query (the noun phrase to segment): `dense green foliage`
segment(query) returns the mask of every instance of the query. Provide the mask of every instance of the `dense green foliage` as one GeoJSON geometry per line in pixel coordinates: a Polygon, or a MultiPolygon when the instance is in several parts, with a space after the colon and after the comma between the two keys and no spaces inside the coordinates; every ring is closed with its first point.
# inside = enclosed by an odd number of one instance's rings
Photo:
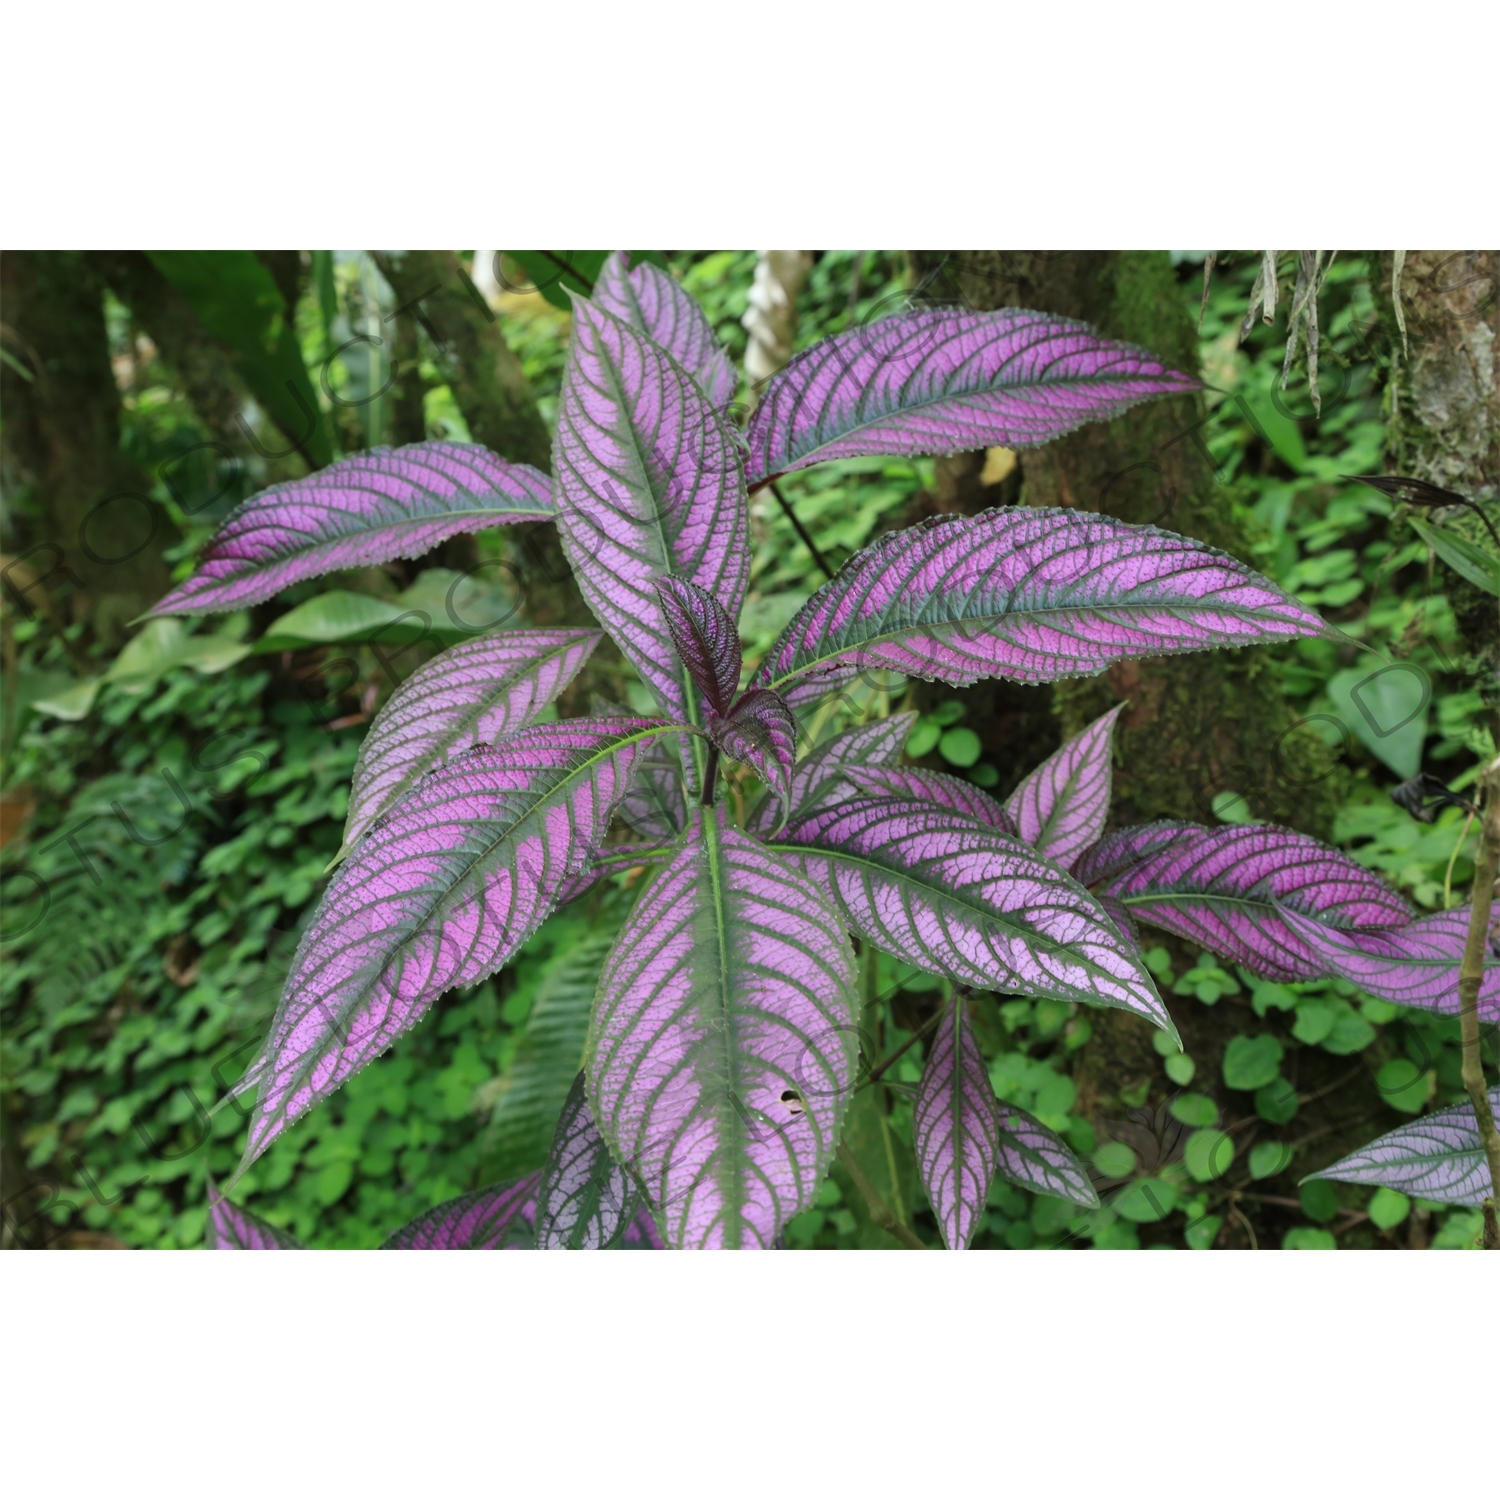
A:
{"type": "MultiPolygon", "coordinates": [[[[16,1238],[185,1248],[202,1243],[207,1175],[226,1176],[237,1158],[243,1118],[233,1102],[207,1117],[261,1039],[296,935],[338,846],[358,738],[380,700],[434,647],[372,649],[368,633],[298,637],[209,671],[165,664],[145,681],[105,683],[87,717],[69,722],[27,707],[66,690],[91,646],[82,629],[17,618],[8,668],[4,786],[34,808],[24,839],[8,849],[3,1083],[8,1137],[32,1178],[60,1192],[16,1238]]],[[[1156,1051],[1120,1091],[1132,1118],[1098,1120],[1074,1073],[1094,1023],[1084,1010],[1053,1002],[982,996],[977,1029],[998,1096],[1032,1111],[1094,1163],[1107,1207],[1095,1215],[1000,1183],[975,1247],[1212,1245],[1229,1219],[1273,1225],[1282,1246],[1473,1244],[1480,1216],[1360,1188],[1296,1183],[1353,1129],[1363,1139],[1459,1094],[1457,1024],[1362,997],[1342,981],[1283,986],[1257,981],[1168,942],[1147,954],[1178,1019],[1186,1050],[1156,1051]]],[[[1389,349],[1364,259],[1340,258],[1325,291],[1322,415],[1314,414],[1300,370],[1280,392],[1283,327],[1236,341],[1254,267],[1245,256],[1218,273],[1201,327],[1212,418],[1202,430],[1224,493],[1254,538],[1255,564],[1340,626],[1348,642],[1302,641],[1275,654],[1285,694],[1328,740],[1330,774],[1348,778],[1335,838],[1428,911],[1456,902],[1472,876],[1473,839],[1455,807],[1423,825],[1389,798],[1390,788],[1424,767],[1462,790],[1493,746],[1462,672],[1452,612],[1425,545],[1385,497],[1338,476],[1380,471],[1389,349]],[[1422,670],[1432,695],[1406,732],[1376,736],[1350,708],[1349,690],[1379,665],[1354,642],[1422,670]]],[[[370,1246],[430,1203],[537,1166],[579,1056],[593,981],[629,875],[553,917],[505,974],[447,1000],[397,1046],[286,1134],[242,1181],[236,1196],[310,1245],[370,1246]]],[[[184,539],[168,555],[179,577],[234,500],[286,472],[274,461],[204,462],[206,429],[171,375],[141,349],[127,309],[108,305],[115,358],[131,366],[124,436],[184,539]]],[[[350,334],[395,306],[371,256],[316,256],[294,319],[305,360],[350,407],[322,401],[343,450],[399,440],[391,366],[350,334]]],[[[831,567],[904,516],[933,481],[930,461],[854,460],[787,477],[782,492],[831,567]]],[[[859,1092],[846,1141],[905,1222],[935,1238],[911,1158],[911,1097],[921,1069],[921,1040],[859,1092]]],[[[769,490],[752,501],[756,544],[745,647],[753,660],[824,576],[769,490]]],[[[799,344],[879,314],[905,289],[900,255],[830,252],[818,258],[800,304],[799,344]]],[[[869,1062],[892,1056],[933,1017],[942,981],[864,954],[869,1062]]],[[[555,410],[569,319],[538,295],[500,297],[502,324],[548,420],[555,410]]],[[[907,753],[993,788],[1027,768],[984,759],[961,693],[923,713],[907,753]]],[[[738,359],[754,254],[726,251],[668,257],[738,359]]],[[[371,570],[320,581],[216,630],[246,643],[287,609],[338,589],[410,606],[417,590],[443,591],[451,573],[371,570]]],[[[889,1245],[840,1166],[814,1208],[788,1226],[792,1247],[889,1245]]],[[[469,430],[424,338],[394,373],[418,385],[425,435],[466,439],[469,430]]],[[[482,545],[522,578],[525,564],[504,536],[482,545]]],[[[1198,264],[1184,256],[1179,285],[1197,315],[1198,264]]],[[[626,700],[640,693],[618,666],[599,686],[626,700]]],[[[1214,803],[1224,821],[1244,819],[1245,801],[1227,790],[1214,803]]],[[[874,691],[858,709],[877,716],[904,706],[874,691]]],[[[848,724],[848,704],[813,726],[820,738],[848,724]]]]}

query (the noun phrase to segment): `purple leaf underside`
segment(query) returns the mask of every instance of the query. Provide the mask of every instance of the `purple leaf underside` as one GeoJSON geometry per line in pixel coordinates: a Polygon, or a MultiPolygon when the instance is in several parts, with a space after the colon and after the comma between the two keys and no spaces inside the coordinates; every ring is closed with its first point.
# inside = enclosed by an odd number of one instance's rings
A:
{"type": "Polygon", "coordinates": [[[1006,803],[1006,810],[1015,823],[1020,837],[1066,869],[1087,849],[1102,837],[1110,801],[1112,772],[1112,734],[1124,704],[1115,707],[1062,747],[1023,779],[1006,803]]]}
{"type": "Polygon", "coordinates": [[[638,1194],[628,1175],[614,1162],[588,1110],[584,1074],[578,1073],[561,1112],[546,1166],[541,1175],[536,1221],[537,1249],[603,1249],[609,1247],[623,1232],[640,1207],[638,1194]]]}
{"type": "Polygon", "coordinates": [[[712,595],[683,579],[665,577],[655,581],[656,590],[677,655],[714,713],[725,714],[737,694],[743,649],[733,620],[712,595]]]}
{"type": "MultiPolygon", "coordinates": [[[[1393,1188],[1410,1196],[1446,1203],[1478,1207],[1493,1190],[1472,1103],[1467,1100],[1401,1126],[1311,1177],[1393,1188]]],[[[1500,1115],[1500,1086],[1489,1092],[1492,1110],[1500,1115]]]]}
{"type": "MultiPolygon", "coordinates": [[[[1321,963],[1324,972],[1349,981],[1368,994],[1392,1004],[1422,1008],[1449,1015],[1459,1014],[1459,974],[1471,916],[1468,907],[1420,917],[1405,927],[1354,931],[1338,930],[1288,911],[1281,918],[1321,963]]],[[[1484,959],[1477,1008],[1482,1022],[1500,1022],[1500,957],[1493,932],[1484,959]]]]}
{"type": "Polygon", "coordinates": [[[466,750],[495,743],[503,734],[526,726],[569,685],[603,636],[597,629],[513,630],[462,642],[422,666],[398,688],[370,725],[354,769],[343,847],[350,848],[374,822],[393,807],[422,776],[466,750]]]}
{"type": "Polygon", "coordinates": [[[553,444],[560,540],[588,605],[671,717],[689,719],[695,699],[673,644],[655,584],[667,576],[684,579],[713,595],[732,620],[738,617],[749,574],[748,503],[735,437],[693,381],[669,355],[628,323],[579,298],[553,444]]]}
{"type": "Polygon", "coordinates": [[[271,599],[290,585],[337,570],[420,556],[449,537],[504,524],[555,519],[552,485],[547,476],[527,465],[507,462],[479,445],[427,441],[396,449],[372,448],[302,478],[278,484],[246,500],[231,513],[202,554],[197,572],[169,593],[151,610],[152,615],[199,614],[240,609],[271,599]]]}
{"type": "Polygon", "coordinates": [[[659,842],[671,842],[685,829],[690,818],[683,769],[689,751],[684,737],[665,736],[653,742],[638,760],[633,778],[620,807],[620,816],[640,838],[659,842]]]}
{"type": "Polygon", "coordinates": [[[488,1250],[529,1248],[532,1241],[532,1227],[536,1210],[539,1174],[533,1173],[514,1182],[490,1187],[448,1201],[416,1218],[390,1236],[380,1248],[388,1250],[488,1250]]]}
{"type": "MultiPolygon", "coordinates": [[[[856,788],[845,779],[844,770],[851,766],[895,766],[917,718],[915,712],[905,712],[850,729],[817,746],[792,768],[789,802],[792,817],[857,796],[856,788]]],[[[781,809],[776,799],[769,794],[758,803],[747,821],[748,831],[763,836],[771,834],[781,821],[781,809]]]]}
{"type": "Polygon", "coordinates": [[[605,835],[640,748],[662,729],[650,721],[579,719],[516,730],[493,748],[473,750],[431,773],[361,842],[334,876],[299,945],[261,1056],[234,1090],[260,1089],[241,1172],[290,1124],[413,1026],[445,990],[482,979],[500,968],[558,904],[561,891],[586,870],[605,835]]]}
{"type": "Polygon", "coordinates": [[[1283,913],[1296,913],[1330,928],[1404,928],[1414,915],[1406,902],[1379,877],[1343,853],[1302,834],[1273,825],[1239,825],[1213,829],[1185,823],[1161,822],[1110,834],[1077,862],[1073,875],[1101,896],[1120,901],[1136,919],[1167,929],[1264,978],[1286,983],[1312,979],[1327,973],[1327,962],[1288,923],[1283,913]]]}
{"type": "Polygon", "coordinates": [[[726,718],[711,717],[709,724],[710,736],[726,755],[750,766],[783,808],[788,804],[797,743],[797,726],[790,709],[779,694],[765,689],[751,689],[740,698],[726,718]]]}
{"type": "Polygon", "coordinates": [[[227,1199],[210,1179],[208,1186],[209,1211],[206,1229],[205,1248],[213,1250],[280,1250],[305,1248],[292,1235],[275,1227],[259,1216],[227,1199]]]}
{"type": "Polygon", "coordinates": [[[1099,1208],[1099,1199],[1084,1164],[1057,1135],[1029,1113],[1012,1104],[1000,1103],[999,1110],[999,1173],[1010,1181],[1031,1191],[1064,1199],[1090,1209],[1099,1208]]]}
{"type": "Polygon", "coordinates": [[[1102,337],[1089,326],[1049,314],[1016,309],[981,313],[938,309],[908,312],[827,338],[794,357],[765,387],[748,430],[749,470],[755,481],[823,460],[874,454],[911,455],[1043,444],[1089,421],[1107,419],[1146,399],[1196,390],[1200,382],[1171,370],[1149,352],[1102,337]]]}
{"type": "Polygon", "coordinates": [[[859,798],[820,811],[791,825],[774,848],[835,896],[848,924],[863,940],[915,966],[968,986],[1131,1010],[1175,1036],[1175,1028],[1139,956],[1088,892],[1032,849],[965,816],[927,803],[880,798],[859,798]]]}
{"type": "Polygon", "coordinates": [[[628,268],[620,251],[608,257],[597,278],[592,293],[594,304],[641,331],[670,354],[699,385],[712,407],[723,408],[735,393],[737,378],[732,364],[697,301],[667,273],[648,263],[628,268]]]}
{"type": "Polygon", "coordinates": [[[956,992],[945,1003],[944,1015],[930,1045],[915,1103],[914,1144],[920,1174],[948,1249],[966,1250],[983,1217],[989,1190],[997,1168],[999,1150],[997,1105],[981,1051],[973,1036],[964,995],[956,992]]]}
{"type": "Polygon", "coordinates": [[[886,670],[961,687],[992,676],[1031,683],[1098,674],[1114,661],[1327,633],[1322,618],[1234,559],[1192,539],[1080,510],[994,508],[971,518],[943,516],[886,536],[856,555],[800,609],[764,658],[751,682],[779,689],[797,709],[866,670],[886,670]]]}
{"type": "Polygon", "coordinates": [[[599,985],[586,1060],[591,1109],[614,1157],[643,1185],[667,1242],[677,1248],[768,1248],[787,1219],[811,1205],[835,1149],[854,1081],[857,1004],[852,953],[836,913],[815,886],[752,839],[726,824],[722,808],[697,810],[681,851],[646,886],[619,937],[599,985]]]}
{"type": "Polygon", "coordinates": [[[1010,837],[1017,837],[1017,829],[1009,814],[994,798],[972,784],[950,774],[913,767],[855,767],[846,773],[846,778],[855,789],[868,795],[882,795],[904,800],[928,801],[953,811],[962,813],[1010,837]]]}

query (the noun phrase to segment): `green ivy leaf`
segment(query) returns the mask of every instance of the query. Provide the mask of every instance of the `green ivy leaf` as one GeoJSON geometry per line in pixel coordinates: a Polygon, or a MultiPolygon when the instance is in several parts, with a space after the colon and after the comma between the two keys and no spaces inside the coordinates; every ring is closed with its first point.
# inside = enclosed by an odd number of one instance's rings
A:
{"type": "Polygon", "coordinates": [[[1252,1091],[1262,1088],[1276,1078],[1283,1053],[1281,1043],[1267,1034],[1253,1037],[1238,1036],[1232,1039],[1226,1050],[1222,1066],[1223,1080],[1228,1087],[1244,1091],[1252,1091]]]}

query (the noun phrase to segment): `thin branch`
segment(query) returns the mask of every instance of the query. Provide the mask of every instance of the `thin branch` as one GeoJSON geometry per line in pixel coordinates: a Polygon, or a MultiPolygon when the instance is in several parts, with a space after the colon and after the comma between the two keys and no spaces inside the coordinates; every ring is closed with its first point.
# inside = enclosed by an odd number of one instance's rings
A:
{"type": "Polygon", "coordinates": [[[914,1033],[891,1054],[871,1070],[865,1081],[866,1084],[878,1082],[884,1073],[896,1062],[918,1041],[924,1038],[931,1032],[941,1019],[943,1011],[939,1010],[919,1027],[914,1033]]]}
{"type": "Polygon", "coordinates": [[[872,1221],[880,1228],[894,1237],[906,1248],[919,1250],[929,1248],[912,1231],[899,1221],[893,1211],[871,1182],[848,1147],[842,1143],[838,1147],[838,1158],[864,1199],[872,1221]]]}
{"type": "Polygon", "coordinates": [[[1486,1088],[1481,1058],[1478,1003],[1496,880],[1500,872],[1500,756],[1486,766],[1480,778],[1483,810],[1472,895],[1471,916],[1459,979],[1460,1011],[1462,1047],[1462,1080],[1474,1107],[1479,1134],[1489,1168],[1492,1194],[1483,1202],[1484,1248],[1500,1250],[1500,1231],[1495,1208],[1500,1201],[1500,1140],[1486,1088]]]}
{"type": "Polygon", "coordinates": [[[817,565],[830,581],[834,576],[834,571],[803,525],[779,486],[773,481],[768,481],[767,484],[799,538],[808,550],[817,565]]]}

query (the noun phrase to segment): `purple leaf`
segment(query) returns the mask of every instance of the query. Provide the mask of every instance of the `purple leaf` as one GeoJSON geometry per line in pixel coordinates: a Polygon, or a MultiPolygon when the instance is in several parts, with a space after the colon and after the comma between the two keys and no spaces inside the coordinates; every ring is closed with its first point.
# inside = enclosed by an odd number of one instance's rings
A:
{"type": "Polygon", "coordinates": [[[602,842],[641,745],[664,730],[647,720],[577,720],[519,729],[492,748],[474,750],[430,774],[357,847],[336,874],[302,937],[261,1057],[235,1087],[235,1094],[260,1089],[241,1172],[291,1123],[411,1028],[446,989],[477,982],[500,968],[550,913],[567,883],[583,872],[602,842]]]}
{"type": "Polygon", "coordinates": [[[650,1209],[642,1209],[627,1226],[618,1248],[625,1249],[661,1250],[667,1248],[661,1238],[650,1209]]]}
{"type": "MultiPolygon", "coordinates": [[[[1393,1188],[1406,1194],[1438,1202],[1478,1207],[1493,1190],[1471,1102],[1466,1100],[1395,1129],[1311,1177],[1393,1188]]],[[[1492,1110],[1500,1115],[1500,1086],[1488,1092],[1492,1110]]]]}
{"type": "Polygon", "coordinates": [[[586,1063],[592,1112],[613,1154],[643,1184],[668,1243],[677,1248],[769,1247],[785,1221],[811,1204],[833,1154],[853,1087],[857,1012],[853,957],[837,914],[814,885],[726,822],[721,808],[697,810],[681,851],[647,885],[625,925],[599,984],[586,1063]]]}
{"type": "Polygon", "coordinates": [[[735,437],[689,376],[661,349],[628,324],[580,298],[575,303],[573,339],[560,401],[554,447],[559,535],[587,603],[670,716],[686,719],[696,705],[653,584],[666,576],[686,579],[715,597],[733,620],[737,618],[749,575],[748,504],[735,437]]]}
{"type": "Polygon", "coordinates": [[[1065,744],[1021,781],[1005,805],[1022,839],[1067,869],[1084,851],[1102,837],[1110,801],[1112,766],[1112,734],[1117,718],[1126,705],[1119,704],[1065,744]]]}
{"type": "Polygon", "coordinates": [[[426,773],[467,749],[493,743],[505,733],[527,725],[568,686],[603,636],[594,629],[515,630],[481,637],[454,646],[419,668],[399,687],[373,721],[355,766],[343,844],[346,851],[426,773]]]}
{"type": "Polygon", "coordinates": [[[231,513],[201,556],[198,571],[154,606],[153,615],[198,614],[238,609],[268,600],[292,584],[333,571],[420,556],[449,537],[507,523],[555,519],[551,480],[531,466],[507,462],[479,445],[424,441],[403,447],[369,449],[300,479],[275,485],[243,502],[231,513]]]}
{"type": "Polygon", "coordinates": [[[944,1014],[931,1041],[915,1103],[914,1142],[918,1168],[948,1249],[966,1250],[982,1218],[999,1153],[996,1101],[982,1055],[972,1033],[965,994],[956,990],[944,1003],[944,1014]]]}
{"type": "Polygon", "coordinates": [[[823,460],[875,454],[911,455],[1039,445],[1090,421],[1112,418],[1145,399],[1196,390],[1201,383],[1168,368],[1149,352],[1104,338],[1084,324],[1043,313],[1012,309],[981,313],[942,309],[904,313],[827,338],[798,354],[766,384],[748,430],[749,470],[755,482],[823,460]]]}
{"type": "Polygon", "coordinates": [[[635,327],[668,352],[695,379],[713,407],[723,408],[733,395],[737,384],[734,368],[698,303],[671,275],[646,262],[630,268],[623,253],[615,252],[606,260],[595,282],[592,295],[596,305],[635,327]]]}
{"type": "MultiPolygon", "coordinates": [[[[790,810],[794,816],[856,796],[856,789],[843,776],[846,766],[895,765],[917,717],[914,712],[905,712],[855,727],[820,744],[794,766],[791,777],[790,810]]],[[[781,821],[777,799],[768,794],[754,809],[746,824],[748,831],[761,835],[771,834],[781,821]]]]}
{"type": "Polygon", "coordinates": [[[224,1197],[213,1181],[208,1180],[208,1213],[205,1248],[213,1250],[271,1250],[304,1248],[294,1237],[224,1197]]]}
{"type": "Polygon", "coordinates": [[[530,1248],[540,1174],[534,1173],[513,1182],[486,1188],[448,1201],[424,1213],[390,1236],[380,1248],[388,1250],[485,1250],[530,1248]]]}
{"type": "Polygon", "coordinates": [[[962,687],[991,675],[1031,683],[1098,674],[1114,661],[1327,632],[1322,618],[1234,559],[1197,541],[1088,512],[1023,508],[991,508],[972,518],[942,516],[885,536],[855,556],[800,609],[761,662],[752,683],[778,688],[797,708],[865,670],[887,670],[962,687]]]}
{"type": "Polygon", "coordinates": [[[787,808],[797,744],[797,728],[790,709],[778,693],[764,689],[751,689],[738,700],[727,718],[712,717],[709,722],[709,735],[727,756],[750,765],[783,808],[787,808]]]}
{"type": "Polygon", "coordinates": [[[1346,929],[1403,927],[1413,918],[1410,906],[1380,878],[1341,852],[1303,834],[1272,825],[1241,825],[1211,828],[1165,822],[1111,833],[1077,862],[1073,875],[1101,895],[1118,899],[1135,917],[1171,931],[1262,977],[1282,982],[1313,979],[1326,973],[1326,962],[1286,922],[1283,911],[1301,914],[1327,926],[1346,929]]]}
{"type": "Polygon", "coordinates": [[[654,583],[678,657],[714,713],[725,714],[738,692],[742,650],[735,623],[711,594],[684,580],[666,576],[654,583]]]}
{"type": "Polygon", "coordinates": [[[1010,1181],[1035,1192],[1061,1198],[1087,1208],[1099,1208],[1099,1201],[1086,1167],[1056,1134],[1027,1112],[1014,1105],[1001,1102],[999,1106],[999,1173],[1010,1181]]]}
{"type": "Polygon", "coordinates": [[[863,793],[907,800],[928,801],[964,814],[1008,836],[1016,837],[1017,830],[1009,814],[996,800],[972,784],[950,774],[913,767],[893,767],[854,768],[846,773],[846,779],[863,793]]]}
{"type": "Polygon", "coordinates": [[[1129,1009],[1176,1036],[1175,1028],[1141,960],[1091,895],[1035,851],[960,814],[928,804],[881,798],[856,798],[797,820],[773,848],[798,864],[816,885],[833,893],[852,929],[865,941],[915,966],[973,987],[1129,1009]]]}
{"type": "Polygon", "coordinates": [[[536,1221],[536,1240],[538,1249],[605,1249],[620,1235],[639,1208],[638,1194],[628,1174],[614,1162],[590,1114],[586,1098],[584,1074],[578,1073],[562,1109],[547,1162],[541,1176],[536,1221]]]}
{"type": "Polygon", "coordinates": [[[683,759],[685,751],[681,738],[664,737],[653,742],[639,760],[629,789],[620,807],[620,816],[642,838],[658,842],[672,841],[686,827],[689,818],[687,798],[683,780],[683,759]]]}
{"type": "MultiPolygon", "coordinates": [[[[1450,1015],[1459,1014],[1459,972],[1467,937],[1470,915],[1468,907],[1424,916],[1404,927],[1375,930],[1344,931],[1284,910],[1282,919],[1322,964],[1321,971],[1345,979],[1368,994],[1393,1004],[1419,1007],[1450,1015]]],[[[1492,938],[1484,963],[1478,999],[1480,1021],[1500,1021],[1500,961],[1492,938]]]]}

